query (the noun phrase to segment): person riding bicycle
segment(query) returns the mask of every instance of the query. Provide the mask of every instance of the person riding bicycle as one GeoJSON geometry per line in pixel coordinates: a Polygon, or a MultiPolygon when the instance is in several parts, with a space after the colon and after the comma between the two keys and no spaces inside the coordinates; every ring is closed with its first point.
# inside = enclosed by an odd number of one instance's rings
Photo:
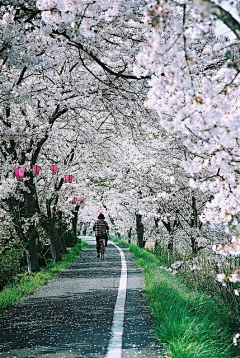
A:
{"type": "Polygon", "coordinates": [[[93,227],[93,231],[95,231],[96,240],[97,256],[98,257],[100,257],[100,240],[105,240],[105,247],[107,247],[108,235],[109,228],[108,224],[105,220],[105,217],[103,213],[100,213],[96,222],[94,223],[93,227]]]}

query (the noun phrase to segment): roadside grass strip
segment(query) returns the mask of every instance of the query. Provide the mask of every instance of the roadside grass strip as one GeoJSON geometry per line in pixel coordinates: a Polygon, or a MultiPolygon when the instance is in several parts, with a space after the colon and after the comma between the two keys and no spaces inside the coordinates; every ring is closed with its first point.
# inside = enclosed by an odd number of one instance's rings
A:
{"type": "Polygon", "coordinates": [[[232,337],[238,330],[234,331],[232,319],[226,309],[220,308],[214,300],[197,292],[191,290],[184,284],[180,281],[179,277],[175,276],[161,268],[159,261],[153,253],[145,249],[141,249],[135,245],[131,245],[121,242],[126,247],[133,253],[137,263],[143,270],[145,278],[145,296],[152,311],[153,319],[156,324],[156,332],[160,343],[166,343],[168,347],[170,358],[235,358],[240,357],[240,347],[235,347],[232,342],[232,337]]]}
{"type": "Polygon", "coordinates": [[[52,262],[48,263],[47,267],[38,272],[29,274],[27,273],[18,275],[19,281],[6,285],[0,293],[0,311],[18,302],[25,297],[33,293],[38,289],[44,285],[61,271],[65,269],[73,262],[74,262],[81,252],[83,248],[88,245],[83,242],[77,244],[68,251],[68,253],[64,254],[62,260],[56,263],[52,262]]]}

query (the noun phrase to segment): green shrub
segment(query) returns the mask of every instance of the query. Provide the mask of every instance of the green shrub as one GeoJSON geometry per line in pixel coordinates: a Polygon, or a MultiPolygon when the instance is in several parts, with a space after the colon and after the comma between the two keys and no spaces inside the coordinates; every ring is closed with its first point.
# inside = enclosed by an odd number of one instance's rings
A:
{"type": "Polygon", "coordinates": [[[0,288],[1,288],[8,283],[12,282],[14,278],[17,274],[21,272],[21,267],[20,263],[23,256],[23,250],[19,248],[12,248],[8,250],[5,253],[0,256],[0,288]]]}
{"type": "Polygon", "coordinates": [[[66,230],[64,234],[64,236],[66,247],[72,247],[76,245],[78,243],[79,239],[73,234],[71,230],[66,230]]]}

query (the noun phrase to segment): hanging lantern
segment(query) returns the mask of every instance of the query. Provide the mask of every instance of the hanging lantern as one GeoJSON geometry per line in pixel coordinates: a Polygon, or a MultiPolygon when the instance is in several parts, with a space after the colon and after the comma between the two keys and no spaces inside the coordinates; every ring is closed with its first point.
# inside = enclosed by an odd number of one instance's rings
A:
{"type": "Polygon", "coordinates": [[[24,174],[25,169],[23,168],[15,168],[14,171],[16,177],[18,181],[22,181],[24,174]]]}
{"type": "Polygon", "coordinates": [[[41,168],[42,167],[34,165],[32,167],[32,171],[35,178],[39,173],[41,168]]]}
{"type": "Polygon", "coordinates": [[[65,175],[64,179],[65,183],[72,183],[73,177],[72,175],[65,175]]]}
{"type": "Polygon", "coordinates": [[[71,202],[73,204],[75,204],[77,202],[77,198],[75,197],[74,197],[71,202]]]}
{"type": "Polygon", "coordinates": [[[58,170],[58,166],[56,165],[50,165],[50,169],[52,172],[52,174],[56,174],[56,173],[58,170]]]}

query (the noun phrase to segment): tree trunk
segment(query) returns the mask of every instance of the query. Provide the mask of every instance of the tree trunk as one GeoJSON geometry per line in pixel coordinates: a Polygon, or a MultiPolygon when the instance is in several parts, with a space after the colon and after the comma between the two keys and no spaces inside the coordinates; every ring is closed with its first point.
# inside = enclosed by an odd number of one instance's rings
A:
{"type": "Polygon", "coordinates": [[[198,249],[198,244],[195,238],[194,237],[190,237],[191,243],[192,252],[193,254],[197,254],[199,250],[198,249]]]}
{"type": "Polygon", "coordinates": [[[53,261],[60,261],[62,256],[61,255],[59,244],[55,227],[53,218],[49,218],[45,217],[40,219],[40,224],[44,229],[47,232],[50,245],[50,249],[53,261]]]}
{"type": "Polygon", "coordinates": [[[140,248],[143,248],[145,246],[144,235],[144,227],[142,221],[142,215],[138,214],[136,214],[136,224],[137,240],[138,244],[140,248]]]}
{"type": "Polygon", "coordinates": [[[72,220],[72,231],[75,238],[77,237],[77,227],[78,217],[78,213],[80,206],[77,205],[73,211],[72,212],[73,215],[72,220]]]}
{"type": "Polygon", "coordinates": [[[173,233],[170,233],[168,243],[168,247],[169,253],[172,253],[173,249],[173,240],[174,236],[173,233]]]}
{"type": "Polygon", "coordinates": [[[160,219],[158,218],[154,218],[155,228],[158,229],[158,224],[160,219]]]}
{"type": "Polygon", "coordinates": [[[171,219],[169,218],[168,217],[167,221],[162,220],[162,222],[167,230],[169,234],[168,247],[168,255],[170,255],[171,254],[173,250],[174,234],[174,225],[175,224],[171,225],[171,219]]]}
{"type": "Polygon", "coordinates": [[[32,218],[37,214],[36,203],[36,187],[33,181],[31,174],[29,174],[29,180],[25,183],[29,190],[29,192],[24,191],[24,217],[28,219],[29,226],[26,234],[27,250],[27,258],[28,270],[33,272],[38,270],[38,259],[37,242],[38,236],[36,228],[36,224],[35,219],[32,218]]]}
{"type": "Polygon", "coordinates": [[[198,226],[198,213],[196,205],[196,200],[194,196],[192,196],[192,203],[191,208],[192,206],[192,211],[190,223],[190,227],[194,227],[197,228],[198,226]]]}
{"type": "Polygon", "coordinates": [[[132,229],[132,226],[128,231],[128,242],[130,245],[131,241],[132,229]]]}
{"type": "Polygon", "coordinates": [[[56,231],[54,224],[54,220],[51,218],[52,219],[48,219],[48,231],[50,244],[50,248],[52,256],[54,262],[60,261],[62,257],[60,250],[59,244],[56,231]]]}
{"type": "MultiPolygon", "coordinates": [[[[191,204],[192,209],[192,213],[190,223],[190,227],[193,227],[197,228],[198,226],[198,213],[196,203],[196,199],[193,195],[192,197],[192,206],[191,204]]],[[[190,237],[191,243],[192,252],[193,254],[197,254],[198,252],[198,244],[195,238],[194,237],[190,237]]]]}
{"type": "Polygon", "coordinates": [[[60,211],[58,211],[56,217],[57,217],[56,224],[56,228],[57,234],[60,250],[61,253],[66,253],[67,251],[66,245],[65,242],[65,228],[64,230],[62,219],[63,221],[63,213],[60,211]]]}
{"type": "Polygon", "coordinates": [[[28,272],[35,272],[39,269],[38,262],[37,242],[37,238],[38,236],[36,230],[34,226],[33,226],[29,228],[27,235],[27,237],[29,237],[28,243],[26,249],[27,256],[27,260],[28,272]]]}
{"type": "Polygon", "coordinates": [[[60,233],[60,230],[57,230],[57,236],[59,247],[61,254],[66,254],[67,252],[67,250],[64,237],[64,233],[62,230],[60,233]]]}

